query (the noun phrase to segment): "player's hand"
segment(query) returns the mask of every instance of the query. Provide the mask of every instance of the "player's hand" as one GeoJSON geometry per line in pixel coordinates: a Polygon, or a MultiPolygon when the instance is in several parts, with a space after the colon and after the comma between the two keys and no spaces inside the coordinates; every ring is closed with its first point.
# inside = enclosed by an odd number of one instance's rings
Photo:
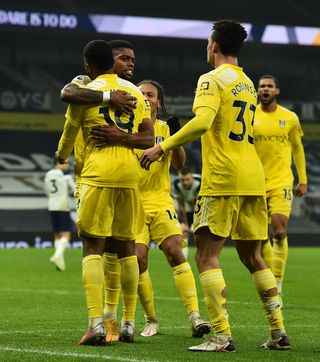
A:
{"type": "Polygon", "coordinates": [[[136,108],[137,98],[134,97],[130,95],[131,94],[121,90],[115,90],[110,93],[110,99],[109,103],[112,107],[121,111],[124,113],[128,114],[133,111],[132,110],[136,108]]]}
{"type": "Polygon", "coordinates": [[[59,155],[57,150],[55,153],[55,160],[60,164],[67,164],[67,160],[62,159],[59,155]]]}
{"type": "Polygon", "coordinates": [[[170,135],[172,135],[179,131],[181,127],[180,124],[178,117],[171,115],[167,117],[167,123],[169,127],[170,133],[170,135]]]}
{"type": "Polygon", "coordinates": [[[123,135],[123,132],[121,131],[116,127],[110,125],[108,126],[100,125],[98,126],[92,127],[90,131],[90,137],[98,142],[95,145],[95,147],[104,147],[109,145],[118,144],[120,143],[120,139],[123,135]]]}
{"type": "Polygon", "coordinates": [[[144,151],[141,157],[140,156],[140,161],[141,167],[147,169],[145,170],[149,170],[151,164],[160,158],[163,154],[164,153],[160,145],[157,145],[144,151]]]}
{"type": "Polygon", "coordinates": [[[307,184],[301,184],[299,183],[296,188],[295,193],[296,196],[300,197],[306,194],[308,190],[307,189],[307,184]]]}

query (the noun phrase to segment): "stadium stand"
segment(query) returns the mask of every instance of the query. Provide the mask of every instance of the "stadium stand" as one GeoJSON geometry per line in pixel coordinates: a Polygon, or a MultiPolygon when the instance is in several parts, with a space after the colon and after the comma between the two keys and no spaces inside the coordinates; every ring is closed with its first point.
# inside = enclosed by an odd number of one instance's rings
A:
{"type": "MultiPolygon", "coordinates": [[[[1,26],[3,35],[0,40],[0,128],[11,129],[6,120],[7,112],[18,112],[33,117],[33,112],[59,115],[62,120],[66,107],[59,99],[60,89],[76,75],[83,73],[82,48],[88,41],[98,37],[107,40],[125,38],[134,44],[137,61],[134,81],[149,78],[155,78],[164,86],[167,97],[166,103],[169,113],[177,115],[183,122],[191,116],[193,94],[199,74],[209,71],[205,57],[206,41],[201,40],[128,36],[122,36],[118,34],[99,34],[88,31],[73,31],[1,26]]],[[[320,83],[319,46],[276,45],[255,43],[246,44],[242,52],[241,57],[246,73],[256,82],[262,74],[269,73],[276,75],[280,81],[281,93],[279,101],[298,113],[303,127],[310,124],[317,130],[305,135],[304,141],[307,163],[307,169],[310,185],[310,193],[296,207],[296,215],[307,217],[312,224],[305,222],[300,223],[298,217],[289,224],[305,231],[317,229],[320,224],[320,169],[319,165],[320,153],[320,107],[318,97],[318,87],[320,83]]],[[[15,122],[12,129],[17,131],[4,135],[5,142],[1,142],[0,156],[9,153],[19,157],[9,164],[0,157],[0,231],[18,229],[25,232],[31,228],[39,230],[50,230],[44,206],[27,212],[20,210],[5,210],[1,203],[4,197],[16,197],[16,202],[25,196],[23,191],[30,180],[42,178],[49,166],[23,169],[23,178],[17,170],[18,160],[25,159],[25,165],[32,161],[32,154],[36,153],[48,158],[52,157],[58,136],[57,129],[46,135],[30,123],[28,132],[19,131],[19,122],[15,122]],[[9,191],[5,191],[9,180],[14,180],[9,191]],[[20,149],[14,148],[13,145],[20,145],[20,149]]],[[[168,17],[167,11],[160,4],[143,1],[124,5],[119,2],[111,0],[107,5],[102,2],[86,2],[79,0],[72,0],[65,2],[56,0],[47,4],[32,0],[27,2],[20,0],[14,1],[2,0],[1,8],[30,11],[90,14],[111,14],[168,17]]],[[[318,26],[318,18],[313,14],[312,7],[301,10],[296,1],[277,4],[277,12],[264,8],[263,21],[270,24],[283,24],[289,26],[318,26]]],[[[261,24],[258,13],[250,12],[241,6],[232,8],[227,4],[222,3],[215,9],[214,17],[218,18],[226,14],[246,22],[261,24]]],[[[169,13],[172,18],[203,19],[203,12],[191,4],[179,0],[169,13]]],[[[196,173],[201,171],[200,140],[191,145],[186,145],[188,161],[196,173]]],[[[39,189],[36,197],[26,191],[30,201],[34,197],[45,198],[44,192],[39,189]]],[[[248,2],[248,6],[257,7],[253,0],[248,2]]],[[[209,20],[215,20],[208,14],[209,20]]]]}

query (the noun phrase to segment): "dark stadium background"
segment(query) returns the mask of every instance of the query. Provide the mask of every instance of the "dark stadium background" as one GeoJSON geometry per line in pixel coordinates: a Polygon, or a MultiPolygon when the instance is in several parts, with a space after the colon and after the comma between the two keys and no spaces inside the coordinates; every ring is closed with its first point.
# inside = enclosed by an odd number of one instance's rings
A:
{"type": "MultiPolygon", "coordinates": [[[[166,100],[169,112],[178,115],[183,122],[191,116],[192,97],[199,75],[210,69],[206,62],[206,40],[200,40],[106,34],[99,34],[85,29],[74,30],[52,29],[5,25],[0,22],[0,221],[0,248],[17,246],[16,242],[20,241],[20,247],[35,243],[35,237],[51,241],[49,218],[46,211],[46,199],[43,192],[42,179],[45,172],[50,166],[64,118],[65,105],[59,101],[59,90],[76,75],[83,73],[82,48],[91,39],[126,39],[133,43],[137,60],[134,81],[151,78],[163,84],[167,96],[166,100]]],[[[304,140],[310,189],[309,195],[295,204],[289,230],[291,242],[315,245],[320,245],[320,99],[320,46],[262,44],[258,39],[267,24],[283,25],[290,27],[319,27],[320,2],[308,1],[306,7],[298,0],[260,2],[252,1],[240,2],[234,1],[224,2],[202,1],[196,7],[194,2],[178,1],[149,2],[144,0],[136,2],[102,1],[84,1],[78,0],[41,2],[33,0],[25,1],[14,1],[1,0],[0,10],[82,15],[93,14],[131,15],[160,18],[193,19],[212,21],[222,18],[230,18],[257,25],[256,41],[246,43],[240,57],[240,64],[255,83],[261,75],[271,73],[279,79],[281,91],[279,102],[296,111],[300,118],[305,134],[304,140]]],[[[199,173],[201,165],[199,142],[187,147],[189,165],[199,173]]]]}

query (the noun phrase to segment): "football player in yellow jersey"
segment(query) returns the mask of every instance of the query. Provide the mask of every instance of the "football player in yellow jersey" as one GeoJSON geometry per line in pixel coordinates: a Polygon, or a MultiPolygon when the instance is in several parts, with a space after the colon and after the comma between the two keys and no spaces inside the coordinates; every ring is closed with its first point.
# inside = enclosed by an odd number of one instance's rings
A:
{"type": "MultiPolygon", "coordinates": [[[[119,340],[119,330],[117,320],[117,309],[120,292],[120,270],[121,270],[116,247],[113,243],[107,242],[105,246],[105,252],[103,255],[103,265],[105,273],[105,293],[104,324],[107,332],[106,339],[107,343],[119,340]]],[[[74,78],[71,83],[67,84],[61,91],[61,100],[75,104],[93,104],[102,103],[107,106],[109,104],[115,108],[126,113],[130,112],[134,109],[135,97],[131,96],[125,90],[115,90],[110,93],[110,99],[109,101],[108,91],[93,90],[83,86],[92,81],[87,75],[81,75],[74,78]]],[[[135,56],[132,44],[124,40],[113,40],[108,43],[112,49],[114,60],[114,71],[122,79],[130,80],[133,76],[135,64],[135,56]]],[[[144,119],[140,125],[138,135],[123,133],[126,137],[126,145],[131,147],[148,148],[150,141],[150,130],[153,126],[150,119],[144,119]]],[[[84,146],[84,142],[81,130],[80,129],[74,145],[75,171],[78,190],[80,183],[80,176],[83,165],[84,146]]],[[[128,336],[128,327],[133,333],[133,329],[129,326],[125,325],[121,331],[128,336]]],[[[127,299],[123,298],[123,309],[127,308],[126,303],[127,299]]],[[[79,195],[77,190],[76,197],[79,195]]],[[[151,141],[153,144],[153,137],[151,141]]]]}
{"type": "MultiPolygon", "coordinates": [[[[173,201],[170,195],[170,175],[169,170],[171,161],[176,169],[180,169],[185,161],[185,153],[183,148],[179,147],[166,155],[153,165],[149,171],[141,169],[139,189],[146,217],[146,222],[142,230],[136,237],[136,253],[138,257],[140,275],[138,289],[138,294],[145,313],[146,323],[141,335],[145,337],[150,337],[158,333],[159,325],[155,310],[152,284],[148,270],[148,254],[151,240],[155,241],[159,247],[164,253],[172,269],[176,286],[187,311],[192,331],[193,337],[200,337],[209,332],[211,328],[210,323],[200,318],[196,288],[193,274],[190,265],[186,261],[182,251],[182,236],[181,227],[175,213],[173,201]]],[[[152,80],[145,80],[139,83],[139,88],[150,103],[151,109],[151,116],[154,126],[155,140],[156,144],[168,138],[177,128],[173,122],[167,123],[157,118],[158,110],[161,107],[163,113],[166,118],[163,90],[160,84],[152,80]]],[[[122,137],[121,130],[104,128],[99,131],[95,130],[90,133],[94,136],[98,134],[105,138],[106,144],[117,141],[116,137],[122,137]]],[[[142,150],[135,149],[138,158],[142,154],[142,150]]]]}
{"type": "MultiPolygon", "coordinates": [[[[138,187],[138,164],[132,147],[126,146],[125,136],[117,145],[101,148],[96,148],[96,142],[90,138],[90,130],[92,126],[106,124],[110,127],[120,128],[127,134],[137,134],[139,125],[149,113],[148,104],[138,88],[131,83],[121,79],[113,72],[113,57],[111,47],[104,40],[96,40],[88,43],[84,49],[84,56],[86,71],[93,81],[87,86],[91,89],[106,91],[114,89],[122,89],[133,94],[137,100],[136,108],[129,114],[124,114],[112,108],[97,106],[81,106],[69,105],[64,130],[59,142],[57,158],[61,164],[69,157],[79,130],[81,128],[85,144],[84,163],[81,176],[80,203],[78,221],[78,230],[83,242],[83,253],[82,272],[89,319],[89,329],[80,341],[79,345],[99,345],[105,343],[105,329],[103,323],[103,303],[104,273],[102,259],[105,247],[106,241],[115,244],[120,259],[122,283],[126,285],[126,298],[130,299],[130,310],[124,310],[122,322],[133,328],[136,296],[139,274],[134,242],[135,236],[144,223],[144,214],[138,187]]],[[[153,133],[151,128],[150,139],[153,139],[153,133]]],[[[128,336],[123,335],[124,339],[128,336]]]]}
{"type": "Polygon", "coordinates": [[[197,247],[196,260],[200,274],[200,279],[215,336],[201,345],[189,347],[189,351],[228,352],[235,351],[226,309],[226,287],[219,260],[220,253],[227,237],[231,236],[241,260],[251,273],[268,321],[271,336],[260,348],[281,350],[291,348],[284,326],[275,277],[260,255],[261,240],[265,240],[267,233],[267,213],[263,167],[255,150],[253,136],[253,121],[256,104],[256,92],[252,82],[238,65],[238,55],[247,35],[242,25],[232,20],[221,20],[214,23],[213,29],[208,39],[207,52],[207,62],[216,69],[199,77],[193,108],[195,115],[181,130],[158,145],[144,152],[140,161],[144,168],[149,169],[151,164],[171,150],[193,141],[201,136],[202,146],[202,182],[195,210],[194,221],[195,242],[197,247]]]}
{"type": "MultiPolygon", "coordinates": [[[[170,194],[171,184],[169,171],[171,163],[178,170],[182,168],[186,157],[182,146],[169,153],[153,164],[148,171],[142,169],[139,188],[146,217],[146,223],[141,233],[136,236],[136,252],[138,259],[140,276],[138,290],[139,297],[145,313],[146,321],[145,328],[140,335],[148,337],[158,333],[158,322],[155,311],[152,283],[148,271],[148,254],[151,240],[155,241],[158,246],[164,253],[172,269],[176,287],[185,306],[191,326],[193,337],[201,337],[211,331],[210,323],[200,318],[196,287],[192,271],[182,252],[182,234],[181,227],[176,215],[172,198],[170,194]]],[[[138,85],[145,97],[149,100],[151,108],[151,118],[154,124],[155,144],[167,139],[174,131],[174,120],[167,124],[158,118],[158,110],[161,106],[165,118],[167,114],[165,107],[163,90],[160,84],[152,80],[143,80],[138,85]]],[[[139,158],[143,150],[135,150],[139,158]]]]}
{"type": "MultiPolygon", "coordinates": [[[[68,84],[62,89],[60,97],[62,101],[74,104],[89,104],[87,105],[100,104],[109,105],[125,113],[130,113],[134,108],[135,97],[133,97],[127,92],[122,90],[104,91],[98,91],[90,89],[84,86],[91,82],[90,76],[84,75],[78,75],[68,84]]],[[[133,75],[135,60],[134,50],[132,44],[124,40],[113,40],[107,43],[111,46],[114,58],[114,71],[119,77],[130,81],[133,75]]],[[[75,173],[77,184],[79,184],[81,171],[83,164],[83,159],[84,143],[82,134],[80,130],[74,146],[75,168],[75,173]]],[[[143,126],[139,128],[139,132],[143,132],[143,126]]],[[[76,194],[79,192],[77,187],[76,194]]]]}
{"type": "Polygon", "coordinates": [[[254,136],[256,149],[264,168],[266,182],[267,202],[269,218],[272,229],[272,246],[270,240],[266,241],[262,244],[262,255],[275,276],[280,296],[282,292],[282,285],[288,253],[288,248],[287,227],[290,214],[293,196],[292,189],[294,179],[291,167],[292,163],[292,155],[297,171],[299,180],[294,194],[300,197],[307,193],[307,183],[306,166],[304,150],[301,140],[303,133],[297,115],[293,112],[277,104],[277,97],[280,92],[277,79],[271,75],[265,75],[260,78],[258,86],[258,94],[260,102],[256,110],[254,125],[254,136]]]}

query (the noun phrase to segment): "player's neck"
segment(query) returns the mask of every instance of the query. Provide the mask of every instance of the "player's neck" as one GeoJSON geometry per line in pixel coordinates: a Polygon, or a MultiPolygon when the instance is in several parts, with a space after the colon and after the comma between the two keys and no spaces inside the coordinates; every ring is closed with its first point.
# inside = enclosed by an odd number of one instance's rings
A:
{"type": "Polygon", "coordinates": [[[224,64],[230,64],[228,65],[238,66],[238,59],[236,57],[220,55],[221,56],[217,56],[215,60],[215,68],[217,68],[224,64]]]}
{"type": "Polygon", "coordinates": [[[264,112],[271,113],[276,111],[277,107],[277,103],[275,101],[269,104],[265,104],[261,103],[261,108],[264,112]]]}

